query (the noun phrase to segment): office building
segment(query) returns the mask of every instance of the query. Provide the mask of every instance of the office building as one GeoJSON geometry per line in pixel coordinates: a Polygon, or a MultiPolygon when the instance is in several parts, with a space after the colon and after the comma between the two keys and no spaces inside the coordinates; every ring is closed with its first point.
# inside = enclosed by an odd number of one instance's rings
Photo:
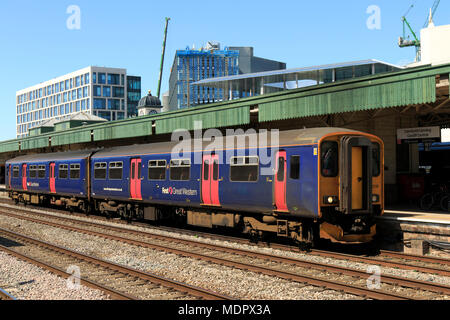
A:
{"type": "Polygon", "coordinates": [[[126,69],[98,67],[92,66],[73,72],[16,92],[16,110],[17,138],[29,136],[29,130],[38,126],[51,119],[61,120],[79,112],[83,112],[103,118],[109,121],[120,120],[137,114],[136,106],[140,98],[140,77],[128,76],[126,69]]]}
{"type": "Polygon", "coordinates": [[[286,64],[281,62],[261,58],[253,56],[253,47],[228,47],[221,51],[219,43],[208,43],[207,47],[196,50],[195,49],[177,50],[171,72],[169,83],[169,109],[173,110],[191,107],[202,104],[212,103],[229,99],[230,94],[233,95],[232,89],[218,89],[193,85],[193,83],[206,79],[238,75],[244,73],[250,73],[264,71],[286,69],[286,64]]]}

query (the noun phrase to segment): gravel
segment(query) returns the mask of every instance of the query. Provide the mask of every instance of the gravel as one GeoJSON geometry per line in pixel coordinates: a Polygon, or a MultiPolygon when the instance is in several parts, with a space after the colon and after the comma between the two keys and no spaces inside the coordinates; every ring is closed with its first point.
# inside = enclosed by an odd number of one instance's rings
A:
{"type": "Polygon", "coordinates": [[[35,223],[25,221],[7,217],[2,217],[0,225],[14,231],[32,236],[58,245],[67,247],[80,252],[96,256],[117,263],[126,265],[140,270],[154,273],[169,278],[194,285],[230,296],[237,299],[256,300],[270,299],[289,300],[329,300],[362,299],[358,297],[340,292],[289,281],[278,278],[209,263],[150,249],[142,248],[88,235],[81,234],[43,225],[37,228],[35,223]]]}
{"type": "MultiPolygon", "coordinates": [[[[234,243],[226,241],[181,234],[160,230],[150,227],[141,227],[121,224],[120,227],[145,232],[151,234],[170,236],[181,239],[192,240],[202,243],[207,243],[225,246],[227,247],[241,249],[293,258],[313,262],[352,268],[366,272],[371,265],[368,264],[339,259],[316,256],[316,255],[298,252],[291,252],[278,249],[257,247],[250,244],[234,243]]],[[[435,275],[412,270],[408,270],[379,266],[381,270],[381,274],[404,277],[409,279],[434,282],[446,285],[450,285],[450,277],[435,275]]],[[[28,208],[31,212],[43,212],[55,216],[67,217],[67,215],[50,212],[43,210],[32,209],[28,208]]],[[[73,216],[71,218],[81,221],[92,221],[88,218],[73,216]]],[[[117,223],[105,221],[103,224],[108,225],[117,226],[117,223]]],[[[7,205],[12,208],[16,206],[7,205]]]]}
{"type": "MultiPolygon", "coordinates": [[[[129,265],[142,270],[154,272],[181,281],[194,281],[196,285],[202,286],[212,281],[209,288],[213,290],[232,295],[226,289],[228,282],[227,273],[229,269],[241,273],[235,278],[244,277],[243,283],[247,283],[247,279],[254,281],[270,281],[262,278],[273,278],[252,273],[219,266],[220,270],[214,265],[153,250],[140,248],[136,255],[136,247],[123,244],[129,251],[129,255],[124,255],[122,251],[111,252],[109,248],[113,248],[119,244],[90,236],[76,234],[76,238],[87,237],[85,241],[90,241],[88,246],[80,245],[76,242],[72,242],[65,238],[59,241],[67,241],[60,244],[73,247],[91,254],[99,254],[115,262],[129,265]],[[216,273],[221,271],[224,273],[224,278],[214,278],[216,273]],[[225,283],[225,288],[220,287],[225,283]],[[100,240],[104,245],[99,244],[100,240]],[[212,288],[219,288],[218,291],[212,288]],[[261,279],[252,277],[262,277],[261,279]],[[192,270],[191,266],[195,266],[192,270]]],[[[193,240],[203,243],[211,243],[233,248],[243,249],[293,258],[301,260],[352,268],[367,272],[370,265],[351,261],[324,257],[269,248],[262,248],[244,244],[180,234],[156,229],[151,227],[141,227],[129,225],[120,225],[121,227],[153,234],[170,236],[182,239],[193,240]]],[[[276,289],[252,290],[244,286],[236,286],[236,297],[250,299],[305,299],[316,298],[320,299],[335,298],[341,299],[354,298],[354,296],[340,294],[333,291],[329,295],[326,290],[317,295],[317,288],[309,287],[279,279],[275,281],[274,288],[279,288],[278,283],[283,283],[283,286],[294,286],[297,291],[291,295],[292,289],[283,290],[281,297],[270,292],[276,289]]],[[[450,277],[434,275],[411,270],[405,270],[379,266],[383,274],[450,285],[450,277]]],[[[28,208],[29,212],[43,212],[55,216],[68,216],[63,214],[28,208]]],[[[90,221],[91,219],[82,217],[72,216],[73,220],[90,221]]],[[[63,231],[46,226],[56,232],[55,237],[63,231]]],[[[116,222],[103,222],[103,224],[117,226],[116,222]]],[[[7,205],[12,208],[16,206],[7,205]]]]}
{"type": "Polygon", "coordinates": [[[20,300],[109,300],[108,296],[101,291],[89,288],[81,285],[76,289],[69,289],[67,285],[67,280],[53,274],[29,263],[20,260],[10,255],[0,251],[0,287],[15,297],[20,300]]]}

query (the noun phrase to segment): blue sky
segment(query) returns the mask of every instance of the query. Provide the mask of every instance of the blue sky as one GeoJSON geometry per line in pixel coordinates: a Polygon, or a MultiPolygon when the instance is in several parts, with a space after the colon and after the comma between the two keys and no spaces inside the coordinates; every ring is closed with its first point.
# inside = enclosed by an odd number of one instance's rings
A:
{"type": "MultiPolygon", "coordinates": [[[[338,1],[324,0],[308,1],[300,0],[256,1],[252,0],[198,1],[167,1],[139,0],[115,1],[56,0],[24,1],[1,0],[0,5],[0,71],[0,105],[2,110],[0,140],[15,138],[15,91],[90,65],[127,68],[129,74],[140,75],[143,79],[143,94],[149,89],[156,93],[158,80],[165,16],[171,17],[169,28],[162,92],[168,91],[168,78],[176,50],[194,45],[197,49],[210,40],[218,41],[224,46],[254,46],[256,56],[287,62],[289,68],[373,58],[396,64],[404,64],[414,59],[414,48],[399,49],[396,43],[402,32],[401,16],[406,12],[411,4],[415,4],[408,17],[414,29],[419,33],[434,0],[356,0],[338,1]],[[69,30],[65,24],[70,15],[65,12],[70,5],[78,5],[81,10],[81,30],[69,30]],[[370,15],[365,12],[370,5],[377,5],[381,11],[381,30],[371,30],[365,25],[370,15]]],[[[435,25],[450,24],[450,1],[443,0],[435,16],[435,25]]]]}

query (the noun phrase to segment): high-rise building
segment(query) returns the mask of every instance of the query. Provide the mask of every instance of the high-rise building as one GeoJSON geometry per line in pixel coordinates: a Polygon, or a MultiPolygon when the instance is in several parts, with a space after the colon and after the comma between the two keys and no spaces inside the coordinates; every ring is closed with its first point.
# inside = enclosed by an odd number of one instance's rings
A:
{"type": "Polygon", "coordinates": [[[193,49],[179,50],[176,53],[169,81],[169,109],[173,110],[196,106],[197,105],[216,102],[226,100],[234,93],[233,88],[224,89],[218,88],[210,88],[198,86],[194,86],[193,83],[204,79],[236,75],[248,73],[286,69],[286,64],[282,62],[256,57],[253,54],[253,47],[229,47],[224,50],[220,50],[220,44],[214,43],[208,43],[207,48],[198,50],[193,49]]]}
{"type": "Polygon", "coordinates": [[[131,76],[127,76],[127,113],[128,117],[138,116],[138,104],[141,98],[141,77],[131,76]]]}
{"type": "Polygon", "coordinates": [[[239,74],[238,57],[240,52],[228,50],[209,50],[211,51],[201,50],[187,49],[185,50],[177,50],[169,81],[169,105],[171,110],[181,109],[212,102],[219,101],[226,99],[224,90],[206,89],[195,87],[191,84],[197,81],[208,78],[235,75],[239,74]]]}
{"type": "Polygon", "coordinates": [[[140,77],[127,76],[127,69],[97,67],[91,66],[16,92],[16,109],[17,137],[20,138],[29,135],[29,130],[51,119],[59,120],[81,111],[104,118],[109,121],[120,120],[137,114],[136,107],[140,97],[140,77]],[[128,89],[130,85],[132,88],[129,96],[128,89]]]}

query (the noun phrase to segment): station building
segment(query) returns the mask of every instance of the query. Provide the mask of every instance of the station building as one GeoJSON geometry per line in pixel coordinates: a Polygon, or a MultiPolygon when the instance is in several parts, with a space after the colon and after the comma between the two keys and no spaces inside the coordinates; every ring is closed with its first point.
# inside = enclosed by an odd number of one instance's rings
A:
{"type": "Polygon", "coordinates": [[[21,90],[16,92],[16,116],[17,137],[22,138],[28,136],[30,130],[39,126],[45,122],[52,119],[59,120],[75,113],[84,112],[103,118],[109,121],[120,120],[137,114],[137,105],[141,97],[141,78],[127,75],[127,69],[97,67],[91,66],[21,90]]]}
{"type": "Polygon", "coordinates": [[[450,100],[449,95],[450,51],[440,50],[445,44],[440,39],[449,39],[450,28],[435,28],[441,35],[424,42],[424,46],[431,45],[439,49],[440,55],[435,59],[427,55],[429,48],[422,48],[426,61],[404,68],[373,60],[366,60],[340,64],[293,69],[262,73],[229,75],[223,79],[202,79],[191,85],[221,89],[232,94],[221,101],[173,111],[133,118],[89,125],[58,131],[43,133],[39,135],[0,142],[0,161],[28,153],[53,152],[166,141],[170,141],[172,133],[178,129],[194,130],[196,121],[202,121],[202,129],[217,128],[222,130],[242,128],[290,130],[317,127],[338,127],[358,130],[376,135],[383,139],[385,150],[384,166],[386,205],[402,202],[402,183],[421,172],[421,155],[419,149],[419,142],[425,143],[424,149],[429,149],[430,141],[440,140],[440,129],[450,128],[450,100]]]}

